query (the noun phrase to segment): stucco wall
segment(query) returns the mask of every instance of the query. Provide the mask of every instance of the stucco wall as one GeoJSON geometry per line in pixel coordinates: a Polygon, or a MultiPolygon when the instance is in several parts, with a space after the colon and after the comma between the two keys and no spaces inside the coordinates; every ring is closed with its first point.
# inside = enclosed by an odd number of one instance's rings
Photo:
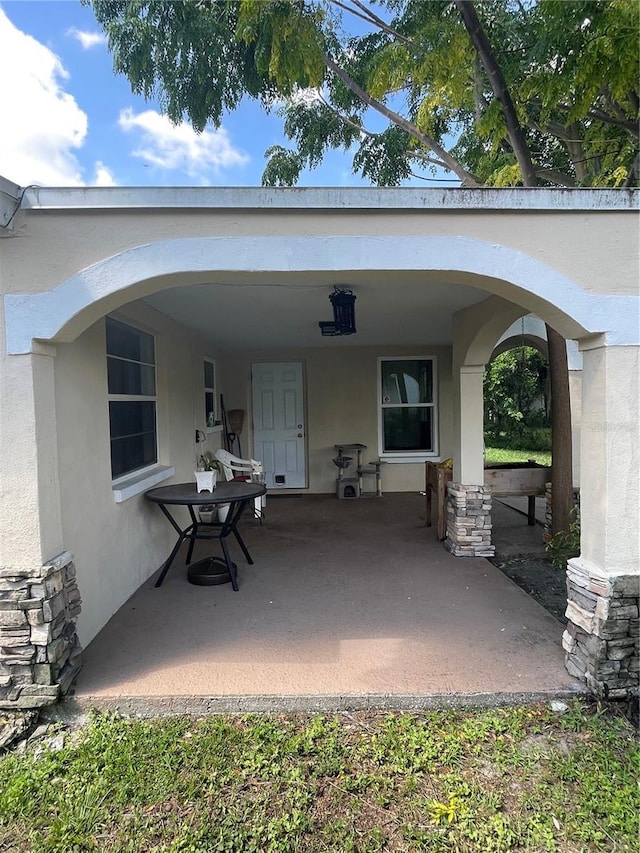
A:
{"type": "Polygon", "coordinates": [[[297,211],[204,210],[174,209],[164,212],[137,209],[104,211],[42,211],[20,214],[16,223],[16,233],[31,240],[14,239],[2,248],[6,258],[6,292],[35,292],[50,289],[73,275],[79,270],[128,248],[163,240],[183,237],[302,236],[353,235],[412,237],[455,235],[495,243],[521,251],[577,282],[589,293],[636,295],[638,242],[636,219],[625,212],[567,211],[505,210],[501,211],[447,210],[377,211],[305,211],[303,216],[297,211]],[[74,235],[73,252],[68,251],[70,232],[74,235]],[[30,251],[35,240],[39,248],[38,254],[30,251]],[[41,257],[47,257],[47,268],[42,270],[41,257]]]}
{"type": "MultiPolygon", "coordinates": [[[[156,507],[139,495],[120,503],[115,503],[111,480],[104,321],[98,321],[72,344],[60,344],[55,361],[55,378],[59,465],[59,483],[64,544],[74,554],[83,606],[78,622],[78,634],[85,645],[127,599],[165,560],[175,540],[174,532],[156,507]]],[[[204,428],[203,377],[202,359],[216,354],[214,344],[192,338],[192,334],[153,309],[137,303],[118,313],[118,317],[156,335],[158,387],[158,430],[159,462],[176,468],[176,476],[170,482],[193,480],[195,427],[204,428]]],[[[216,450],[218,435],[211,435],[206,448],[216,450]]]]}
{"type": "MultiPolygon", "coordinates": [[[[287,192],[280,206],[269,206],[275,192],[251,207],[196,204],[198,190],[160,192],[164,202],[144,206],[145,190],[131,191],[128,206],[92,207],[92,199],[117,197],[126,191],[77,191],[67,209],[46,206],[47,190],[28,192],[41,206],[19,212],[1,245],[0,283],[8,298],[4,307],[18,345],[7,356],[2,325],[0,474],[2,478],[2,565],[32,567],[66,549],[74,552],[84,607],[78,626],[84,644],[167,556],[175,535],[164,518],[139,495],[117,505],[111,488],[103,314],[114,309],[158,335],[160,463],[176,467],[175,481],[192,479],[194,428],[202,428],[202,358],[218,357],[220,384],[228,408],[248,410],[243,448],[249,450],[251,361],[302,360],[306,373],[310,492],[333,492],[336,471],[331,462],[336,441],[366,443],[365,461],[377,457],[376,367],[378,355],[437,355],[439,359],[440,457],[463,458],[453,416],[452,349],[398,348],[298,349],[294,352],[215,352],[215,336],[207,342],[135,299],[180,284],[260,282],[309,270],[331,273],[345,270],[364,277],[397,270],[425,281],[478,286],[496,295],[464,310],[454,341],[457,363],[479,371],[497,338],[525,307],[553,324],[556,316],[583,345],[600,332],[614,333],[598,345],[638,345],[636,308],[638,259],[637,213],[596,206],[604,196],[587,193],[585,206],[536,209],[507,201],[503,209],[477,209],[471,201],[480,195],[456,195],[461,202],[423,205],[416,195],[411,207],[360,209],[335,190],[322,209],[305,208],[306,193],[287,192]],[[31,339],[62,341],[53,348],[31,339]],[[561,277],[561,300],[553,292],[561,277]],[[51,392],[51,372],[55,373],[55,397],[51,392]],[[125,256],[117,254],[131,247],[141,247],[125,256]]],[[[593,532],[585,536],[584,555],[607,568],[637,563],[637,540],[617,517],[617,488],[624,489],[623,512],[637,506],[637,477],[628,460],[637,461],[637,399],[624,390],[639,369],[636,352],[593,357],[584,393],[590,431],[582,437],[583,467],[596,471],[587,482],[584,518],[593,532]]],[[[422,489],[424,465],[388,464],[383,469],[384,491],[422,489]]],[[[481,393],[461,421],[476,424],[471,441],[481,447],[481,393]]],[[[481,481],[481,452],[473,451],[480,470],[463,483],[481,481]]],[[[512,195],[516,201],[543,197],[522,191],[512,195]]],[[[206,447],[214,451],[220,435],[214,434],[206,447]]]]}
{"type": "MultiPolygon", "coordinates": [[[[378,458],[377,379],[377,357],[401,355],[434,356],[438,359],[440,459],[452,455],[451,348],[431,348],[426,345],[420,348],[362,348],[329,350],[316,348],[291,351],[245,351],[223,355],[221,362],[227,408],[241,408],[248,412],[247,425],[242,436],[243,448],[250,448],[249,426],[251,422],[251,362],[283,361],[301,361],[304,365],[306,386],[309,493],[334,493],[337,470],[331,460],[336,454],[334,446],[338,442],[366,444],[368,448],[363,453],[363,463],[378,458]]],[[[385,464],[382,469],[383,491],[416,491],[424,488],[424,462],[385,464]]],[[[369,477],[363,485],[366,490],[375,490],[375,480],[369,477]]]]}
{"type": "MultiPolygon", "coordinates": [[[[251,363],[263,361],[303,361],[305,374],[309,493],[335,492],[334,444],[340,441],[367,444],[364,461],[378,458],[377,363],[378,356],[413,355],[437,357],[440,456],[452,455],[451,348],[367,348],[351,350],[256,351],[228,352],[216,350],[215,343],[197,339],[173,321],[139,301],[116,313],[119,318],[155,334],[157,351],[159,462],[177,469],[172,482],[191,481],[194,464],[194,430],[203,427],[202,359],[207,356],[216,358],[218,391],[222,391],[227,409],[242,408],[247,412],[242,437],[244,456],[251,452],[251,363]]],[[[78,621],[78,634],[85,645],[126,600],[164,561],[176,537],[157,507],[147,503],[142,494],[116,504],[111,483],[104,320],[100,320],[71,344],[58,344],[55,360],[55,407],[50,417],[57,417],[60,501],[63,545],[73,552],[84,606],[78,621]]],[[[418,491],[424,487],[424,464],[419,462],[383,466],[383,491],[418,491]]],[[[220,433],[209,433],[204,449],[215,451],[220,445],[220,433]]],[[[375,489],[373,478],[366,480],[365,488],[375,489]]]]}

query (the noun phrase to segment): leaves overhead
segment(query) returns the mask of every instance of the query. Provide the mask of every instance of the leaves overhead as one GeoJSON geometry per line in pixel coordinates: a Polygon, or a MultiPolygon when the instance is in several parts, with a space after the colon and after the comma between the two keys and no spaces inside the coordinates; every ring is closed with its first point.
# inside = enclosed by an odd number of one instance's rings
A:
{"type": "MultiPolygon", "coordinates": [[[[522,179],[508,138],[504,117],[456,8],[449,0],[250,0],[82,0],[91,5],[108,38],[116,72],[126,74],[135,93],[157,100],[173,122],[188,120],[200,132],[210,120],[215,126],[247,96],[280,113],[291,148],[270,147],[263,183],[279,186],[297,182],[303,169],[317,167],[330,149],[343,149],[353,154],[353,170],[379,186],[398,185],[415,173],[429,180],[437,166],[464,185],[518,185],[522,179]]],[[[640,5],[634,0],[479,0],[474,5],[508,86],[541,185],[580,186],[638,185],[639,55],[640,5]]]]}

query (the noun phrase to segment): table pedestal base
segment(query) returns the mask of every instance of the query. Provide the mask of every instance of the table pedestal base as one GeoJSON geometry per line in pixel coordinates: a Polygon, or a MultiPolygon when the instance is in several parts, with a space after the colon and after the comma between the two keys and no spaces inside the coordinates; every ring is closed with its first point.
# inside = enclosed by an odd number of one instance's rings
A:
{"type": "Polygon", "coordinates": [[[210,557],[201,560],[189,566],[187,572],[187,579],[192,584],[205,586],[222,584],[231,582],[231,577],[226,564],[223,559],[215,557],[210,557]]]}

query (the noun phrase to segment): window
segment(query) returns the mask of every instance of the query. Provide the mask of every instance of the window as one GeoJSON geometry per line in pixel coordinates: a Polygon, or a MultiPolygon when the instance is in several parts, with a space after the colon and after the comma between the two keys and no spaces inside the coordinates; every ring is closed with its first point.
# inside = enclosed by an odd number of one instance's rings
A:
{"type": "Polygon", "coordinates": [[[379,419],[380,455],[387,458],[437,455],[437,411],[435,395],[436,381],[436,366],[434,358],[397,357],[379,359],[379,419]]]}
{"type": "Polygon", "coordinates": [[[114,480],[124,475],[157,463],[156,390],[155,341],[152,335],[113,319],[106,317],[106,340],[112,476],[114,480]]]}
{"type": "Polygon", "coordinates": [[[204,362],[204,406],[205,424],[208,429],[215,427],[217,418],[215,383],[215,362],[205,359],[204,362]]]}

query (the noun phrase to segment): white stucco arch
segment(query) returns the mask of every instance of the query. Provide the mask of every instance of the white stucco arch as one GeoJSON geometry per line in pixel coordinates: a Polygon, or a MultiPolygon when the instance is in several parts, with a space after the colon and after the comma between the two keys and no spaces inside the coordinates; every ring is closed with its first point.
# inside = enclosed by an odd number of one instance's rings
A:
{"type": "Polygon", "coordinates": [[[546,339],[526,333],[523,335],[505,338],[498,343],[492,352],[491,359],[495,358],[499,355],[509,350],[521,347],[530,347],[535,349],[539,352],[546,358],[548,358],[548,347],[546,339]]]}
{"type": "Polygon", "coordinates": [[[206,281],[221,281],[233,274],[247,276],[259,281],[261,275],[275,273],[345,272],[351,270],[380,273],[424,272],[426,281],[430,275],[442,280],[476,286],[536,314],[569,339],[604,334],[608,345],[637,344],[640,336],[632,297],[590,294],[572,280],[524,253],[496,243],[456,236],[359,237],[346,236],[224,237],[168,239],[130,248],[81,270],[49,291],[38,293],[15,293],[4,295],[8,354],[32,352],[33,340],[69,342],[102,316],[126,303],[170,287],[206,281]]]}
{"type": "MultiPolygon", "coordinates": [[[[0,408],[1,551],[2,565],[31,579],[62,555],[76,554],[82,593],[87,603],[81,639],[90,639],[167,554],[172,532],[162,519],[154,520],[140,496],[146,487],[142,478],[129,501],[115,502],[110,473],[103,316],[119,309],[151,324],[162,356],[164,454],[157,464],[183,479],[193,472],[192,440],[203,356],[215,356],[215,335],[191,336],[188,319],[163,314],[161,304],[142,304],[144,298],[165,289],[203,284],[251,285],[254,293],[275,280],[301,288],[342,282],[411,285],[413,304],[427,303],[431,285],[476,287],[485,297],[454,315],[453,348],[448,324],[438,340],[423,336],[446,368],[439,372],[448,411],[446,455],[454,458],[458,483],[482,484],[482,370],[498,338],[522,315],[533,314],[579,345],[584,359],[582,516],[584,523],[583,554],[572,562],[572,574],[584,577],[584,588],[603,590],[597,613],[637,588],[640,547],[638,536],[640,437],[637,377],[640,369],[640,323],[637,281],[637,190],[375,190],[371,188],[22,188],[3,184],[12,221],[0,240],[6,343],[0,359],[3,404],[0,408]],[[86,524],[89,510],[100,523],[86,524]]],[[[316,371],[314,413],[322,412],[324,432],[313,433],[316,460],[335,442],[332,383],[325,381],[327,364],[341,378],[342,358],[327,359],[317,337],[309,339],[316,371]]],[[[356,376],[349,415],[371,447],[376,444],[374,415],[360,403],[372,388],[364,361],[356,376]]],[[[252,352],[225,343],[221,388],[238,388],[241,406],[252,352]]],[[[583,678],[586,659],[595,681],[611,678],[599,638],[592,635],[570,671],[583,678]]],[[[577,598],[572,619],[581,630],[567,641],[567,652],[579,644],[593,614],[581,613],[577,598]]],[[[410,465],[396,467],[394,486],[412,487],[410,465]]],[[[313,485],[325,483],[324,469],[313,485]]],[[[621,666],[617,650],[612,665],[621,666]]]]}

